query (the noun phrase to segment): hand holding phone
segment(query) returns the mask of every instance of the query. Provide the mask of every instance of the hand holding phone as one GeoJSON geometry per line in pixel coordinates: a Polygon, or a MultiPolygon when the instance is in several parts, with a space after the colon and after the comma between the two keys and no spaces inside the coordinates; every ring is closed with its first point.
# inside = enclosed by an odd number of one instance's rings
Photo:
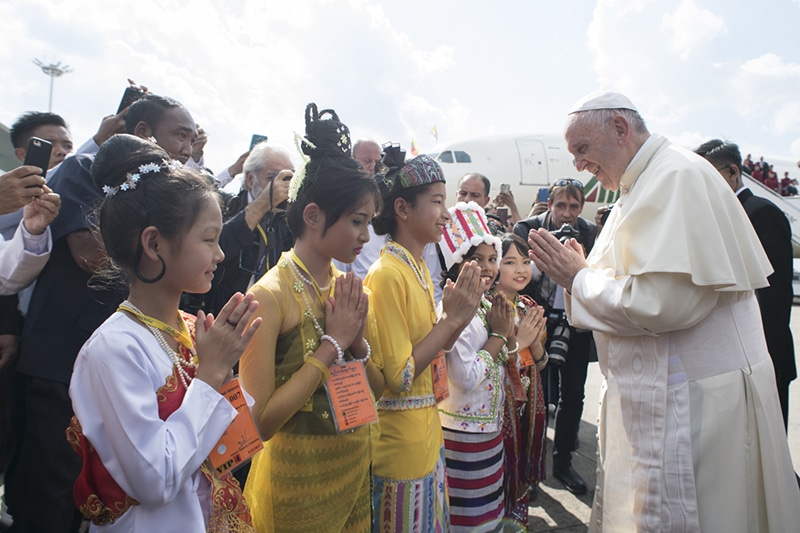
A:
{"type": "Polygon", "coordinates": [[[45,177],[48,169],[52,150],[52,145],[49,141],[36,137],[31,137],[28,142],[24,163],[24,165],[29,165],[38,167],[42,169],[41,175],[45,177]]]}
{"type": "Polygon", "coordinates": [[[497,207],[496,210],[497,215],[500,219],[503,225],[506,226],[508,225],[509,212],[509,208],[507,207],[497,207]]]}
{"type": "Polygon", "coordinates": [[[145,96],[146,92],[139,87],[135,86],[128,86],[125,90],[116,113],[118,114],[133,103],[138,100],[145,96]]]}

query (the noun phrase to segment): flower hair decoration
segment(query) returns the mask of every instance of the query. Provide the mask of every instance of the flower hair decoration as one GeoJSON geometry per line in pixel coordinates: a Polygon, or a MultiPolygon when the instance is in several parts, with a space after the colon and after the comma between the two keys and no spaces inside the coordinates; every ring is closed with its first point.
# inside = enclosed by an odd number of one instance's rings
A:
{"type": "Polygon", "coordinates": [[[121,191],[127,191],[136,189],[141,178],[146,175],[152,173],[158,173],[163,169],[168,170],[181,168],[182,164],[176,160],[169,160],[165,159],[160,162],[151,162],[142,164],[138,168],[138,172],[130,172],[126,173],[124,182],[117,186],[103,185],[102,190],[107,198],[114,196],[121,191]]]}
{"type": "Polygon", "coordinates": [[[295,132],[295,144],[303,159],[302,163],[294,175],[290,183],[288,198],[290,204],[297,200],[297,195],[315,179],[318,170],[325,160],[336,160],[352,165],[353,169],[358,168],[358,163],[351,159],[352,147],[349,129],[339,118],[334,109],[324,109],[320,111],[315,103],[308,103],[305,112],[305,135],[301,136],[295,132]]]}

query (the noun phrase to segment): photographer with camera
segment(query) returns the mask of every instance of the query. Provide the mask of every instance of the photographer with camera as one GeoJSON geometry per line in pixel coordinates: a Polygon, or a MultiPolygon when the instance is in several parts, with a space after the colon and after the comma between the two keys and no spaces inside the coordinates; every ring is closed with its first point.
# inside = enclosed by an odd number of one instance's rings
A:
{"type": "MultiPolygon", "coordinates": [[[[583,409],[584,389],[593,341],[591,330],[577,330],[568,324],[564,309],[564,289],[551,280],[547,275],[534,269],[534,277],[522,293],[530,296],[546,310],[548,336],[547,347],[550,363],[543,375],[547,400],[558,398],[555,420],[555,431],[553,457],[553,477],[562,482],[569,491],[577,495],[585,494],[587,490],[586,483],[572,466],[572,453],[576,448],[577,436],[583,409]]],[[[597,232],[597,225],[580,217],[585,201],[583,183],[574,179],[559,179],[550,186],[546,212],[518,222],[513,232],[526,240],[531,229],[546,228],[563,242],[572,237],[582,244],[587,255],[593,246],[597,232]]]]}

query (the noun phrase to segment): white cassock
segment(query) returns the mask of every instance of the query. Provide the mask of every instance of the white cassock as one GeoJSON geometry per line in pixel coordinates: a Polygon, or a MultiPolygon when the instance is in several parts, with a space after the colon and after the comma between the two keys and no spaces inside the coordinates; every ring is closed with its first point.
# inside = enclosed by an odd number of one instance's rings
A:
{"type": "Polygon", "coordinates": [[[600,408],[598,477],[590,530],[617,532],[640,531],[774,532],[800,530],[800,496],[788,448],[771,364],[753,290],[765,286],[771,267],[739,201],[713,167],[694,154],[671,145],[665,138],[654,135],[644,144],[621,178],[622,194],[586,261],[591,265],[576,276],[566,307],[572,325],[594,331],[604,383],[600,408]]]}

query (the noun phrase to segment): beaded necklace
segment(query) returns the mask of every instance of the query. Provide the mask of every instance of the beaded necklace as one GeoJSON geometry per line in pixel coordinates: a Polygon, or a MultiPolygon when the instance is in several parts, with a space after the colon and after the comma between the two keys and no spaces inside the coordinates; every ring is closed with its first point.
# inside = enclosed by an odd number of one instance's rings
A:
{"type": "Polygon", "coordinates": [[[396,257],[411,268],[415,275],[418,282],[424,290],[433,315],[436,314],[435,304],[427,280],[431,278],[426,266],[424,274],[410,256],[404,247],[398,243],[390,240],[385,247],[386,252],[396,257]]]}
{"type": "Polygon", "coordinates": [[[321,336],[325,333],[313,311],[313,306],[307,290],[306,285],[313,288],[321,302],[324,301],[323,292],[330,290],[330,282],[324,287],[319,287],[312,276],[306,277],[303,273],[305,266],[292,249],[289,253],[290,257],[288,261],[294,280],[293,287],[294,291],[301,294],[306,305],[306,309],[304,312],[304,317],[312,319],[315,331],[321,336]]]}
{"type": "MultiPolygon", "coordinates": [[[[194,369],[198,366],[193,357],[191,361],[183,357],[170,346],[160,329],[142,319],[142,317],[149,318],[130,302],[126,300],[119,305],[119,308],[127,311],[134,315],[153,334],[161,348],[166,352],[176,369],[182,384],[187,388],[192,379],[186,369],[194,369]]],[[[187,329],[182,317],[178,316],[181,324],[181,331],[186,331],[187,329]]]]}

